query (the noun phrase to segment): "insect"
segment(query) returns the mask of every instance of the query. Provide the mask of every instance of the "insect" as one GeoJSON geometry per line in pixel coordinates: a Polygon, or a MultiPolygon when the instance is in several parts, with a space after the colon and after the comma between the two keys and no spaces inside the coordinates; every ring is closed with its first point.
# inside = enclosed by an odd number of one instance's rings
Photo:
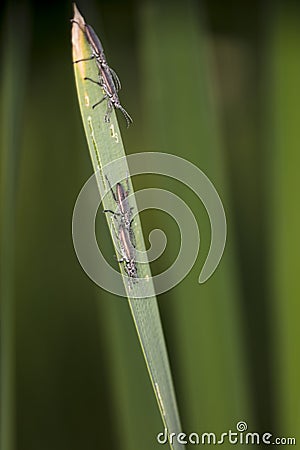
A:
{"type": "Polygon", "coordinates": [[[105,176],[108,183],[115,202],[117,203],[119,209],[119,213],[116,212],[109,209],[104,210],[103,212],[106,213],[108,212],[113,214],[115,216],[121,216],[121,222],[128,231],[129,229],[129,233],[132,234],[131,226],[133,221],[132,217],[132,213],[133,207],[130,207],[128,200],[129,191],[128,176],[127,179],[127,190],[125,191],[123,186],[119,181],[116,185],[116,191],[114,191],[107,176],[105,176]]]}
{"type": "Polygon", "coordinates": [[[131,227],[133,219],[132,218],[132,212],[133,208],[129,206],[128,197],[129,191],[128,176],[127,179],[127,191],[119,181],[116,185],[116,191],[114,191],[107,176],[105,176],[113,196],[114,200],[117,204],[119,209],[119,213],[109,209],[102,211],[105,213],[109,212],[116,218],[120,217],[118,232],[118,239],[120,243],[120,251],[122,258],[117,262],[124,262],[126,271],[129,277],[133,278],[137,278],[137,270],[135,262],[135,248],[133,244],[134,238],[133,231],[131,227]]]}
{"type": "Polygon", "coordinates": [[[130,235],[130,231],[122,224],[120,224],[118,234],[120,245],[120,250],[122,257],[118,262],[125,262],[125,269],[129,277],[135,279],[138,277],[135,259],[135,249],[131,241],[130,235]]]}
{"type": "Polygon", "coordinates": [[[96,59],[96,61],[99,71],[101,67],[104,71],[109,71],[111,76],[109,79],[109,84],[113,80],[114,86],[117,91],[121,89],[121,84],[119,78],[116,73],[112,68],[108,66],[104,52],[103,47],[99,38],[96,34],[93,28],[89,24],[84,24],[84,30],[81,26],[76,20],[72,19],[71,21],[77,24],[83,32],[90,46],[92,51],[92,55],[88,58],[81,59],[73,62],[75,63],[96,59]]]}
{"type": "Polygon", "coordinates": [[[104,91],[104,96],[100,101],[93,105],[93,109],[107,99],[107,111],[104,118],[105,122],[110,122],[110,117],[113,107],[120,110],[123,114],[127,123],[127,128],[132,122],[132,118],[123,107],[120,102],[118,95],[118,92],[121,88],[121,83],[115,71],[108,66],[101,41],[91,26],[87,24],[84,24],[84,28],[76,21],[73,19],[70,21],[77,24],[83,32],[91,48],[92,54],[90,57],[74,61],[74,63],[95,59],[99,73],[99,81],[92,80],[91,78],[85,77],[85,80],[88,80],[100,86],[104,91]]]}

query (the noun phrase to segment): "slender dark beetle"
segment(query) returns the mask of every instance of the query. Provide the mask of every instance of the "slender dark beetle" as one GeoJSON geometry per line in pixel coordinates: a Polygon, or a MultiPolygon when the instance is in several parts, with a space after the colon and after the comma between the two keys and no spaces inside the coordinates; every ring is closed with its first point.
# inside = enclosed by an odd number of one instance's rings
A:
{"type": "MultiPolygon", "coordinates": [[[[110,72],[109,83],[113,82],[113,88],[117,91],[121,89],[121,84],[119,78],[116,73],[112,68],[108,66],[101,41],[91,26],[87,24],[84,24],[84,30],[78,22],[71,18],[71,22],[76,23],[83,32],[90,46],[92,51],[92,55],[88,58],[81,59],[73,62],[75,63],[92,60],[92,59],[96,59],[97,66],[100,71],[101,68],[110,72]]],[[[102,74],[100,73],[99,75],[101,78],[102,74]]]]}
{"type": "Polygon", "coordinates": [[[127,229],[131,232],[132,216],[132,212],[133,208],[129,206],[128,197],[129,193],[128,178],[127,179],[127,190],[125,191],[123,186],[119,181],[116,185],[116,191],[114,191],[107,176],[105,176],[111,191],[114,200],[117,204],[119,209],[119,213],[108,209],[103,211],[105,213],[109,212],[116,216],[121,216],[121,221],[127,229]]]}
{"type": "Polygon", "coordinates": [[[109,209],[102,211],[105,213],[111,213],[116,218],[120,217],[118,232],[118,239],[120,243],[120,251],[122,258],[118,262],[125,262],[125,269],[129,277],[133,278],[137,278],[137,270],[135,262],[135,256],[134,235],[131,227],[133,219],[132,218],[132,207],[130,207],[128,200],[129,188],[127,176],[127,191],[119,181],[116,185],[116,191],[114,191],[107,176],[105,175],[113,197],[119,208],[119,213],[109,209]]]}
{"type": "Polygon", "coordinates": [[[96,33],[90,25],[84,23],[84,30],[78,22],[73,19],[70,21],[77,24],[83,32],[92,50],[92,55],[88,58],[78,60],[73,63],[95,59],[96,61],[99,72],[99,81],[92,80],[91,78],[86,77],[85,80],[88,80],[100,86],[104,91],[104,95],[102,99],[91,107],[94,108],[107,99],[107,111],[104,118],[105,122],[110,122],[110,117],[113,107],[122,111],[127,123],[127,128],[132,122],[132,118],[122,106],[118,96],[118,92],[121,88],[121,84],[117,75],[113,69],[111,69],[107,63],[102,44],[96,33]]]}

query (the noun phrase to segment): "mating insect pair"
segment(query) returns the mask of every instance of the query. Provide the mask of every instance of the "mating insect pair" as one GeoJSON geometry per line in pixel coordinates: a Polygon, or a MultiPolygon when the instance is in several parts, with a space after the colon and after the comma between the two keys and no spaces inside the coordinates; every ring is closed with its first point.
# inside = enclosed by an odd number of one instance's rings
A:
{"type": "Polygon", "coordinates": [[[114,191],[106,175],[107,181],[111,191],[114,200],[118,206],[118,212],[108,209],[102,211],[105,213],[111,213],[118,222],[118,235],[117,237],[120,244],[119,248],[122,258],[117,261],[125,263],[125,269],[129,277],[135,279],[138,277],[135,259],[135,248],[133,244],[134,238],[132,227],[133,218],[132,217],[132,212],[133,208],[129,206],[128,198],[129,192],[128,177],[127,180],[127,188],[126,192],[123,186],[119,181],[116,185],[116,191],[114,191]]]}
{"type": "Polygon", "coordinates": [[[72,18],[71,22],[76,23],[83,32],[92,51],[92,55],[88,58],[78,60],[73,62],[76,63],[95,59],[98,69],[99,81],[92,80],[91,78],[86,77],[85,80],[88,80],[96,84],[104,90],[104,96],[100,101],[93,105],[93,109],[107,99],[107,111],[104,118],[105,122],[110,122],[110,117],[113,107],[120,110],[123,114],[127,123],[127,128],[132,122],[132,118],[122,106],[118,96],[118,92],[121,88],[121,84],[117,75],[113,69],[111,69],[107,63],[102,44],[100,40],[91,26],[87,24],[82,25],[72,18]]]}

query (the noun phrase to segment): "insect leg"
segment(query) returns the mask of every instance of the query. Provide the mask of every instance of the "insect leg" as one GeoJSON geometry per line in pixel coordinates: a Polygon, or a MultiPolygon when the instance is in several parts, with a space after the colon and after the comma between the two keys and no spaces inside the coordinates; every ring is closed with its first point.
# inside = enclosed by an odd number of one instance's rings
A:
{"type": "Polygon", "coordinates": [[[115,71],[110,67],[109,68],[110,72],[112,76],[115,87],[118,92],[121,88],[121,83],[119,78],[115,71]]]}
{"type": "Polygon", "coordinates": [[[106,174],[105,177],[106,179],[112,194],[115,202],[118,204],[118,200],[113,189],[107,176],[106,174]]]}
{"type": "Polygon", "coordinates": [[[107,97],[107,95],[103,95],[105,96],[98,102],[92,106],[93,109],[104,101],[107,97]]]}
{"type": "Polygon", "coordinates": [[[113,105],[110,99],[108,101],[107,107],[107,111],[104,118],[104,121],[108,123],[110,122],[110,117],[112,112],[113,106],[113,105]]]}
{"type": "Polygon", "coordinates": [[[80,59],[75,61],[73,61],[73,64],[79,63],[80,62],[89,61],[95,58],[95,57],[93,54],[91,57],[87,58],[80,59]]]}
{"type": "Polygon", "coordinates": [[[90,81],[95,84],[96,84],[101,87],[102,87],[102,83],[98,81],[96,81],[88,77],[85,77],[84,80],[86,80],[90,81]]]}
{"type": "Polygon", "coordinates": [[[104,211],[103,209],[103,213],[110,213],[114,215],[121,215],[119,213],[115,213],[114,211],[109,209],[105,209],[104,211]]]}
{"type": "Polygon", "coordinates": [[[85,32],[82,28],[80,23],[74,19],[70,19],[71,24],[72,23],[76,23],[78,25],[81,30],[81,31],[85,33],[85,32]]]}
{"type": "MultiPolygon", "coordinates": [[[[135,235],[132,229],[130,227],[129,231],[129,235],[131,243],[134,248],[136,248],[136,240],[135,235]]],[[[131,224],[133,220],[134,219],[132,219],[131,224]]]]}

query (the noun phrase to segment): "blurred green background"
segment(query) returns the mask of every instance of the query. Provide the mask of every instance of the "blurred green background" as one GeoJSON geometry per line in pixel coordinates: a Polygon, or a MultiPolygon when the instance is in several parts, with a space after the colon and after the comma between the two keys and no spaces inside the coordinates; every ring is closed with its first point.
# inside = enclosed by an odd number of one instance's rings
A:
{"type": "MultiPolygon", "coordinates": [[[[102,40],[108,60],[122,80],[121,101],[135,121],[127,131],[123,116],[119,116],[127,152],[160,151],[176,154],[196,164],[213,182],[223,200],[228,222],[228,240],[224,256],[214,276],[202,286],[197,279],[209,248],[210,226],[203,205],[188,189],[173,180],[152,176],[137,177],[133,181],[136,189],[154,186],[169,189],[185,200],[196,216],[201,232],[201,248],[197,264],[181,284],[158,298],[184,432],[226,432],[242,420],[247,422],[249,431],[270,432],[275,436],[300,436],[299,292],[298,273],[300,215],[297,200],[299,190],[300,142],[299,110],[300,98],[300,3],[295,1],[253,2],[226,1],[99,1],[78,2],[78,7],[88,23],[94,27],[102,40]]],[[[71,56],[70,25],[73,5],[69,2],[11,2],[1,6],[1,389],[1,450],[159,449],[156,437],[162,425],[126,300],[114,297],[96,287],[81,269],[73,249],[71,233],[72,210],[81,187],[92,172],[77,101],[71,56]]],[[[168,266],[174,258],[179,240],[179,232],[174,222],[162,212],[141,214],[145,237],[152,228],[162,228],[169,237],[169,245],[164,255],[152,265],[154,274],[168,266]]],[[[99,214],[97,225],[98,236],[113,264],[113,250],[104,218],[99,214]]]]}

